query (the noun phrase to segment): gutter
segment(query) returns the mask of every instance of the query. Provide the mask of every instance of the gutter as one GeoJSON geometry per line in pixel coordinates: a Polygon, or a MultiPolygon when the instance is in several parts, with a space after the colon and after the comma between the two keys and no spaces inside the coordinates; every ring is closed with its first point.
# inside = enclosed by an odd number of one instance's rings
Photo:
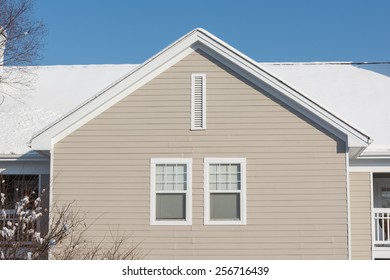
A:
{"type": "Polygon", "coordinates": [[[30,155],[26,154],[0,154],[0,161],[48,161],[49,159],[48,157],[43,154],[30,155]]]}

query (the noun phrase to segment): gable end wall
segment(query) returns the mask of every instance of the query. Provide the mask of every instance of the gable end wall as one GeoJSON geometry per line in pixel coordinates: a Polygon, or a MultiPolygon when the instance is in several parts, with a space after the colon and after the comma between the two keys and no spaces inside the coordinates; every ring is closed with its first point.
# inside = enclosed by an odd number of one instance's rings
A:
{"type": "Polygon", "coordinates": [[[80,208],[87,213],[87,222],[92,223],[86,235],[99,240],[114,230],[128,232],[135,243],[141,242],[140,249],[152,259],[348,259],[347,238],[347,220],[345,144],[290,108],[283,105],[202,52],[195,51],[184,59],[55,145],[54,149],[53,198],[58,203],[75,200],[80,208]],[[247,225],[233,226],[203,225],[203,161],[205,157],[243,157],[247,159],[247,225]],[[150,196],[150,159],[160,157],[193,158],[193,184],[193,221],[191,226],[151,226],[149,222],[150,196]],[[207,129],[203,131],[190,131],[190,98],[192,73],[205,73],[207,77],[207,129]]]}

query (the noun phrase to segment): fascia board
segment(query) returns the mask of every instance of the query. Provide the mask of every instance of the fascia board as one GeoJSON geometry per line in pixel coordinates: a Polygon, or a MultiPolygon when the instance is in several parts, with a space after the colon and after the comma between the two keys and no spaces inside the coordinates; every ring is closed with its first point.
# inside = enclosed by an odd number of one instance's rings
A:
{"type": "Polygon", "coordinates": [[[358,158],[356,159],[350,159],[349,164],[349,168],[350,172],[384,172],[389,173],[390,171],[390,158],[358,158]]]}

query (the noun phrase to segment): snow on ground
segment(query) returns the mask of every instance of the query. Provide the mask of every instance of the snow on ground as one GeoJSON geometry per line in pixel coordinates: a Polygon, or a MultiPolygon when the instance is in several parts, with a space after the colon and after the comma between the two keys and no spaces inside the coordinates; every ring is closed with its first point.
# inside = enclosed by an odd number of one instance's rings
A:
{"type": "Polygon", "coordinates": [[[4,84],[0,84],[0,155],[24,154],[30,151],[29,145],[32,135],[39,131],[84,102],[131,71],[136,65],[90,65],[86,66],[48,66],[36,67],[34,82],[27,88],[22,89],[21,87],[13,88],[4,84]]]}
{"type": "Polygon", "coordinates": [[[365,154],[372,153],[390,153],[390,147],[390,63],[260,63],[259,66],[282,80],[318,104],[354,127],[372,138],[375,141],[366,149],[365,154]]]}

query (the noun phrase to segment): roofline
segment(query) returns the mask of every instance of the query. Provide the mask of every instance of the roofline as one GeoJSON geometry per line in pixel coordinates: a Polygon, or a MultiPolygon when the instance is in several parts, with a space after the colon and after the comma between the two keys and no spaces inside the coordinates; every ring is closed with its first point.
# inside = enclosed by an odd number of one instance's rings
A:
{"type": "Polygon", "coordinates": [[[346,122],[328,110],[312,100],[282,80],[261,67],[258,65],[260,64],[231,46],[227,44],[207,31],[203,29],[199,28],[198,30],[206,35],[211,39],[223,45],[238,55],[243,59],[251,64],[255,67],[274,79],[279,83],[300,96],[301,98],[305,99],[310,102],[317,107],[327,113],[338,121],[342,123],[362,136],[364,142],[368,145],[372,143],[373,141],[368,135],[362,132],[346,122]]]}
{"type": "Polygon", "coordinates": [[[313,66],[318,65],[377,65],[386,64],[384,65],[390,64],[390,62],[385,61],[381,62],[380,61],[374,62],[358,62],[338,61],[333,61],[325,62],[319,61],[315,61],[313,62],[258,62],[258,64],[265,65],[313,65],[313,66]]]}
{"type": "Polygon", "coordinates": [[[374,141],[369,136],[360,130],[353,126],[348,123],[341,118],[324,107],[315,101],[299,91],[292,86],[285,82],[281,79],[260,67],[259,68],[263,71],[267,73],[282,84],[289,88],[291,90],[298,94],[302,97],[305,98],[311,102],[319,108],[320,108],[329,114],[340,122],[349,127],[353,130],[357,131],[360,134],[367,139],[367,143],[368,145],[372,143],[374,141]]]}
{"type": "Polygon", "coordinates": [[[34,135],[31,140],[31,145],[34,150],[49,149],[54,144],[89,120],[93,118],[99,108],[102,112],[141,86],[161,72],[165,70],[196,49],[204,46],[212,51],[221,58],[226,60],[230,66],[236,66],[253,76],[255,81],[260,81],[264,87],[268,87],[270,91],[282,93],[284,99],[290,99],[310,112],[347,135],[353,136],[356,140],[347,142],[360,147],[366,147],[370,142],[370,138],[366,135],[345,122],[281,80],[259,66],[258,63],[205,30],[200,28],[197,28],[186,34],[165,48],[109,86],[49,126],[34,135]]]}
{"type": "Polygon", "coordinates": [[[148,59],[142,64],[134,64],[135,68],[131,70],[128,74],[126,74],[103,89],[97,93],[63,116],[56,120],[52,123],[35,133],[32,137],[30,143],[30,147],[32,147],[32,143],[34,139],[43,133],[51,127],[55,125],[75,112],[82,107],[88,104],[112,88],[117,84],[121,82],[142,68],[146,66],[153,61],[159,56],[170,49],[176,44],[193,34],[198,29],[194,29],[194,30],[186,34],[153,56],[148,59]]]}

